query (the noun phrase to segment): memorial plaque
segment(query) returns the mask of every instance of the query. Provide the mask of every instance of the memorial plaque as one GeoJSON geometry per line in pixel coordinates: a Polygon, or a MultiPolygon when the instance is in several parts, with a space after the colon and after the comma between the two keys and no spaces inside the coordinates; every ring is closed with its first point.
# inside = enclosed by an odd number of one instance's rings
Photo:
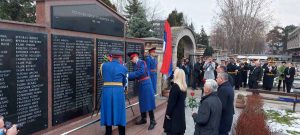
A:
{"type": "Polygon", "coordinates": [[[93,53],[94,47],[94,43],[93,39],[87,38],[76,37],[57,35],[52,35],[52,69],[53,85],[52,114],[52,124],[56,125],[79,116],[87,114],[91,112],[93,105],[93,93],[94,85],[93,87],[94,77],[93,73],[94,69],[94,57],[93,53]]]}
{"type": "Polygon", "coordinates": [[[24,126],[19,134],[29,134],[44,129],[48,128],[48,110],[47,71],[47,34],[16,31],[6,30],[0,30],[0,114],[4,116],[6,121],[10,121],[13,123],[23,124],[24,126]]]}
{"type": "Polygon", "coordinates": [[[124,23],[122,22],[112,14],[109,12],[103,7],[99,6],[95,4],[84,4],[82,5],[66,5],[52,6],[52,21],[51,25],[52,27],[53,28],[76,31],[91,33],[95,33],[97,34],[114,36],[123,37],[124,35],[124,23]]]}
{"type": "MultiPolygon", "coordinates": [[[[128,71],[129,72],[133,71],[133,64],[134,63],[130,62],[130,57],[127,56],[127,53],[132,52],[138,52],[139,54],[139,58],[142,59],[144,58],[144,44],[142,43],[126,42],[126,59],[128,71]]],[[[128,86],[128,95],[129,97],[133,97],[138,95],[137,85],[135,84],[138,82],[134,81],[129,81],[128,86]]]]}
{"type": "Polygon", "coordinates": [[[102,91],[101,89],[103,82],[100,76],[99,70],[100,66],[103,62],[105,62],[103,58],[104,58],[104,56],[109,54],[112,50],[118,50],[124,52],[123,59],[124,62],[125,60],[125,54],[124,50],[125,50],[124,42],[122,41],[105,40],[101,39],[97,39],[97,100],[96,107],[100,107],[99,106],[100,95],[102,91]]]}

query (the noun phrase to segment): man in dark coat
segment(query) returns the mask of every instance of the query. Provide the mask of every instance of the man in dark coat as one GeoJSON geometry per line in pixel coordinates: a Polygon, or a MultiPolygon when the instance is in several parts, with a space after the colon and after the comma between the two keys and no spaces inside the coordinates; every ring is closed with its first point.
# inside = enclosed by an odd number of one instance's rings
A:
{"type": "Polygon", "coordinates": [[[217,79],[216,78],[218,85],[219,85],[217,94],[222,103],[222,113],[219,130],[219,135],[228,135],[228,132],[230,132],[232,124],[234,112],[234,104],[233,106],[234,98],[234,91],[231,85],[228,81],[228,74],[226,73],[219,73],[217,79]]]}
{"type": "Polygon", "coordinates": [[[286,85],[287,93],[290,93],[290,91],[292,87],[294,79],[295,73],[295,69],[292,65],[292,63],[289,63],[287,68],[286,66],[284,73],[285,75],[285,79],[286,85]]]}
{"type": "Polygon", "coordinates": [[[255,63],[255,67],[252,68],[252,71],[250,71],[249,78],[249,84],[248,84],[250,89],[257,89],[258,87],[258,82],[261,81],[263,73],[263,70],[260,65],[260,62],[256,61],[255,63]]]}
{"type": "Polygon", "coordinates": [[[204,83],[203,84],[204,80],[203,82],[205,70],[203,66],[204,66],[205,62],[205,61],[203,57],[199,58],[201,59],[200,70],[200,79],[201,83],[200,87],[202,87],[203,89],[204,83]]]}
{"type": "Polygon", "coordinates": [[[199,58],[198,58],[196,63],[194,64],[193,75],[193,83],[192,87],[195,91],[197,89],[197,85],[200,86],[200,82],[201,82],[200,78],[201,66],[201,62],[199,58]]]}
{"type": "Polygon", "coordinates": [[[246,62],[242,63],[240,66],[241,68],[240,69],[241,79],[242,83],[241,81],[243,87],[246,88],[247,84],[247,80],[248,76],[246,75],[248,75],[249,67],[248,63],[246,62]]]}
{"type": "Polygon", "coordinates": [[[153,130],[156,124],[156,123],[154,115],[154,109],[156,108],[155,101],[154,91],[152,83],[150,77],[147,67],[146,62],[142,60],[139,59],[139,53],[135,52],[131,52],[127,54],[129,55],[130,59],[134,64],[134,70],[133,72],[129,72],[128,79],[131,80],[136,80],[138,81],[138,85],[139,95],[138,94],[139,101],[139,105],[142,119],[138,121],[137,120],[136,125],[147,124],[146,113],[149,112],[150,121],[150,125],[148,129],[149,130],[153,130]]]}
{"type": "Polygon", "coordinates": [[[218,85],[215,80],[209,79],[205,82],[204,89],[205,96],[201,99],[199,108],[198,109],[198,113],[194,113],[192,116],[196,124],[195,126],[195,130],[194,135],[218,135],[219,133],[219,129],[220,121],[222,110],[222,104],[216,93],[218,85]]]}

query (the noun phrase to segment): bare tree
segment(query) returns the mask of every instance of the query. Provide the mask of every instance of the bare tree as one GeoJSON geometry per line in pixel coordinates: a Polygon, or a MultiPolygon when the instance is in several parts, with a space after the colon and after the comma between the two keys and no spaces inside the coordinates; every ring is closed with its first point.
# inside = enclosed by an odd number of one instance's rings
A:
{"type": "Polygon", "coordinates": [[[217,24],[215,29],[219,29],[222,28],[222,32],[224,32],[225,36],[226,42],[227,46],[232,53],[262,53],[264,46],[264,41],[266,30],[272,18],[270,12],[268,12],[270,0],[218,0],[218,4],[220,9],[218,16],[217,24]]]}
{"type": "MultiPolygon", "coordinates": [[[[161,13],[162,13],[161,7],[159,2],[158,2],[155,4],[151,3],[150,5],[150,2],[146,0],[140,0],[138,1],[142,2],[143,8],[144,8],[146,12],[147,20],[151,22],[151,21],[156,20],[162,19],[161,13]]],[[[125,8],[128,3],[128,0],[112,0],[112,1],[117,7],[119,13],[123,15],[125,15],[125,8]]]]}
{"type": "Polygon", "coordinates": [[[150,4],[149,1],[143,0],[143,5],[146,10],[146,14],[147,18],[150,22],[155,20],[159,20],[162,19],[161,13],[162,13],[161,7],[159,2],[158,2],[155,4],[150,4]]]}

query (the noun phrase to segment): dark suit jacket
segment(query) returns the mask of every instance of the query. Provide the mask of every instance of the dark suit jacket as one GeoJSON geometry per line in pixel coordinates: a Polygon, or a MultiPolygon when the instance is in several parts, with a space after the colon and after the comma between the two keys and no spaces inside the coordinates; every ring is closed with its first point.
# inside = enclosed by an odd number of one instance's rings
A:
{"type": "Polygon", "coordinates": [[[234,92],[233,88],[229,82],[228,81],[220,85],[218,89],[217,94],[222,103],[222,113],[219,130],[219,133],[228,133],[231,129],[234,112],[234,103],[233,105],[234,99],[234,92]]]}
{"type": "Polygon", "coordinates": [[[218,135],[219,126],[222,110],[222,104],[216,93],[212,93],[208,95],[203,97],[201,101],[200,105],[198,109],[198,113],[196,115],[192,115],[193,118],[195,123],[196,123],[195,127],[195,131],[194,135],[218,135]]]}
{"type": "Polygon", "coordinates": [[[295,72],[295,68],[294,67],[288,68],[290,67],[286,67],[284,72],[285,76],[285,80],[288,82],[289,80],[290,82],[294,81],[295,72]],[[287,77],[289,74],[290,77],[289,78],[287,77]]]}

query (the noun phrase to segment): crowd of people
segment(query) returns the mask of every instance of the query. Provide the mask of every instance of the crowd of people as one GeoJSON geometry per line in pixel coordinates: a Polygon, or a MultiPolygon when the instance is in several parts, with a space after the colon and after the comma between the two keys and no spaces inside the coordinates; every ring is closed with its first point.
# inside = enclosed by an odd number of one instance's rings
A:
{"type": "Polygon", "coordinates": [[[280,63],[273,61],[270,57],[266,60],[261,61],[254,59],[251,62],[246,59],[237,59],[231,58],[227,61],[223,60],[219,63],[215,62],[217,61],[211,57],[201,57],[197,58],[196,62],[193,66],[188,59],[184,58],[176,65],[180,68],[184,70],[186,77],[186,81],[188,85],[191,85],[193,90],[197,90],[197,87],[203,88],[205,80],[210,79],[216,79],[217,75],[217,67],[224,67],[226,72],[230,75],[229,77],[229,81],[235,90],[239,90],[241,87],[245,88],[247,87],[251,89],[258,89],[260,81],[262,84],[262,89],[267,90],[272,90],[274,83],[274,79],[278,78],[277,90],[290,93],[296,72],[292,62],[286,63],[284,60],[280,63]]]}
{"type": "Polygon", "coordinates": [[[273,88],[274,78],[278,77],[279,80],[277,90],[281,91],[281,83],[283,83],[283,92],[285,92],[285,86],[288,93],[290,92],[293,82],[295,74],[295,69],[292,62],[286,64],[284,60],[279,66],[272,60],[264,61],[254,60],[249,63],[245,61],[236,60],[232,58],[228,61],[222,60],[220,64],[216,62],[216,60],[211,57],[206,58],[198,58],[196,63],[192,66],[188,59],[184,59],[179,62],[174,72],[173,78],[174,82],[171,87],[170,95],[168,101],[164,123],[164,131],[169,135],[183,135],[186,129],[185,114],[185,100],[187,93],[188,84],[192,83],[192,89],[196,90],[198,85],[202,90],[202,95],[197,114],[193,113],[192,117],[195,123],[195,130],[194,135],[228,135],[231,130],[234,112],[234,90],[238,90],[242,87],[246,88],[247,86],[251,89],[259,89],[259,82],[263,83],[262,88],[266,90],[270,90],[273,88]]]}

